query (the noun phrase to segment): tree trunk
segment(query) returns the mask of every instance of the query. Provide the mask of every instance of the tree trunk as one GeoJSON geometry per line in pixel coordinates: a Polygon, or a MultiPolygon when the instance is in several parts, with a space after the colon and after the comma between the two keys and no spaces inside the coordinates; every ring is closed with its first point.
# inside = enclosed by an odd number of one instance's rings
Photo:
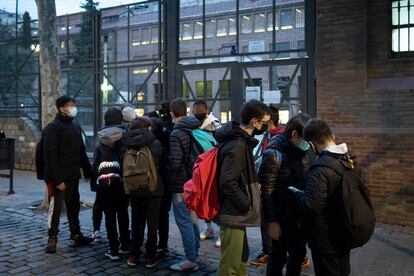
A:
{"type": "MultiPolygon", "coordinates": [[[[58,58],[58,44],[57,35],[56,12],[55,0],[36,0],[38,14],[39,44],[40,50],[39,54],[40,58],[39,65],[41,85],[41,124],[43,128],[52,121],[56,113],[55,100],[62,95],[61,88],[61,81],[60,68],[58,58]]],[[[43,207],[48,208],[48,203],[47,190],[44,198],[43,207]]]]}

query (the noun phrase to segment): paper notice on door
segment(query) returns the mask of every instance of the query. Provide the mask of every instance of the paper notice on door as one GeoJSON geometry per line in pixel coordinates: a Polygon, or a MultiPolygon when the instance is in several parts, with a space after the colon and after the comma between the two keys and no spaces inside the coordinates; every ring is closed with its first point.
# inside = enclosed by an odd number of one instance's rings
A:
{"type": "Polygon", "coordinates": [[[280,104],[281,102],[281,91],[279,90],[271,90],[267,91],[263,91],[263,102],[266,104],[280,104]]]}
{"type": "Polygon", "coordinates": [[[260,93],[261,91],[260,86],[247,86],[246,89],[245,93],[245,98],[246,102],[247,102],[254,99],[255,100],[259,100],[260,102],[260,93]]]}

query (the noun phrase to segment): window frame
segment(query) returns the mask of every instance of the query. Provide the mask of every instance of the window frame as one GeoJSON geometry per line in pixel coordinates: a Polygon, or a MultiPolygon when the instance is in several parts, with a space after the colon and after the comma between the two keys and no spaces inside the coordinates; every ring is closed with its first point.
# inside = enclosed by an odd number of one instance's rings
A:
{"type": "MultiPolygon", "coordinates": [[[[400,26],[400,16],[398,16],[398,25],[393,25],[393,8],[392,4],[397,0],[389,0],[388,3],[388,13],[389,17],[388,24],[389,28],[388,35],[389,54],[389,58],[414,58],[414,50],[410,50],[410,44],[414,44],[414,41],[410,41],[410,32],[414,32],[414,23],[410,23],[410,9],[413,8],[414,10],[414,0],[408,0],[408,23],[400,26]],[[398,52],[393,52],[393,30],[399,30],[407,27],[408,31],[408,51],[398,52]]],[[[398,38],[399,42],[400,44],[400,38],[398,38]]]]}

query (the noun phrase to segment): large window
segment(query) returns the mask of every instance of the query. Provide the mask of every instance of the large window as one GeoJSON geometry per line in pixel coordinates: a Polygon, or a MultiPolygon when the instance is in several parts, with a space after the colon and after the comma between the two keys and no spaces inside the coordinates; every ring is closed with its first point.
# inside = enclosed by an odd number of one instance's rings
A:
{"type": "Polygon", "coordinates": [[[392,31],[391,38],[392,40],[391,45],[392,53],[395,55],[414,55],[414,0],[401,0],[399,1],[392,1],[392,31]]]}
{"type": "Polygon", "coordinates": [[[204,87],[205,83],[207,84],[206,87],[206,98],[211,98],[212,96],[212,82],[213,81],[209,80],[205,82],[203,81],[196,81],[196,97],[199,98],[204,98],[204,87]]]}
{"type": "Polygon", "coordinates": [[[206,31],[206,36],[207,38],[211,38],[215,36],[216,28],[216,23],[215,19],[207,19],[206,22],[206,28],[205,33],[206,31]]]}
{"type": "Polygon", "coordinates": [[[202,35],[203,29],[203,23],[200,21],[196,21],[194,24],[194,34],[193,38],[196,39],[202,39],[203,37],[203,33],[202,35]]]}
{"type": "Polygon", "coordinates": [[[231,18],[228,18],[229,27],[229,31],[228,34],[231,35],[235,35],[237,34],[236,25],[236,19],[233,17],[229,17],[231,18]]]}
{"type": "Polygon", "coordinates": [[[226,36],[227,34],[227,20],[224,18],[219,18],[221,19],[217,19],[217,37],[226,36]]]}
{"type": "Polygon", "coordinates": [[[137,30],[132,30],[132,36],[131,34],[132,38],[132,46],[137,46],[141,45],[141,30],[139,29],[135,29],[137,30]]]}
{"type": "Polygon", "coordinates": [[[261,32],[265,32],[266,30],[266,17],[265,13],[259,13],[254,15],[254,32],[256,33],[261,32]]]}
{"type": "Polygon", "coordinates": [[[248,15],[242,15],[240,19],[241,19],[241,33],[243,34],[247,34],[252,32],[252,19],[250,14],[248,15]]]}
{"type": "Polygon", "coordinates": [[[296,28],[304,28],[305,26],[305,18],[304,9],[302,8],[297,8],[295,9],[296,19],[296,28]]]}
{"type": "Polygon", "coordinates": [[[192,24],[191,22],[187,22],[182,24],[182,40],[191,40],[192,38],[192,24]]]}
{"type": "Polygon", "coordinates": [[[150,43],[150,28],[145,28],[141,29],[141,38],[142,40],[141,45],[146,45],[150,43]]]}
{"type": "Polygon", "coordinates": [[[283,30],[292,29],[293,27],[293,14],[291,9],[287,10],[282,10],[281,13],[280,18],[281,16],[281,29],[283,30]]]}

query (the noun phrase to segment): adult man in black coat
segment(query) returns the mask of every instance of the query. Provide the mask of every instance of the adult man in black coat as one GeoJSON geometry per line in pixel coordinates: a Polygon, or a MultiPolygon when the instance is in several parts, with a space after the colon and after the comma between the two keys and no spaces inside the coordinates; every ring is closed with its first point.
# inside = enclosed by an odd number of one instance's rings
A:
{"type": "Polygon", "coordinates": [[[89,178],[91,173],[91,167],[87,157],[84,144],[81,133],[81,127],[76,123],[73,120],[77,112],[75,100],[67,96],[62,96],[56,100],[56,106],[58,110],[56,117],[51,123],[47,125],[43,132],[44,179],[47,184],[49,200],[48,233],[49,237],[46,249],[46,253],[56,253],[57,238],[61,208],[63,202],[65,202],[70,231],[70,241],[69,245],[73,247],[83,245],[90,243],[93,239],[85,237],[81,234],[79,221],[80,201],[79,189],[80,168],[82,168],[85,178],[89,178]]]}
{"type": "Polygon", "coordinates": [[[247,275],[247,262],[249,254],[246,232],[246,226],[260,226],[260,197],[257,189],[256,198],[253,192],[257,186],[257,178],[252,151],[257,143],[253,136],[265,133],[270,118],[266,105],[256,100],[251,100],[244,105],[241,112],[241,124],[234,122],[227,123],[217,131],[216,139],[220,143],[220,147],[217,162],[217,178],[219,190],[220,214],[214,219],[220,226],[221,248],[221,257],[218,269],[218,276],[237,275],[247,275]]]}

